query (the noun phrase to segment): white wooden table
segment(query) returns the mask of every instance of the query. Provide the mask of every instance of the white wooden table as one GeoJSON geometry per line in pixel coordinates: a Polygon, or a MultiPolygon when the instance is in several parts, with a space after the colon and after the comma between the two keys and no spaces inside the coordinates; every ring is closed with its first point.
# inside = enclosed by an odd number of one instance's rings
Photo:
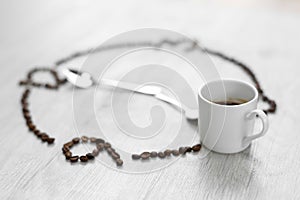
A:
{"type": "MultiPolygon", "coordinates": [[[[0,12],[0,53],[1,122],[0,159],[0,199],[7,199],[183,199],[300,199],[300,143],[299,125],[300,95],[299,63],[300,7],[295,1],[286,2],[262,3],[250,2],[240,3],[229,1],[227,3],[199,1],[152,1],[146,2],[133,0],[120,2],[114,1],[105,2],[91,1],[69,1],[60,6],[61,1],[1,1],[0,12]],[[171,29],[201,40],[206,46],[217,49],[242,60],[249,64],[256,73],[266,92],[278,102],[278,112],[274,115],[270,115],[270,129],[265,137],[254,142],[250,148],[241,153],[233,155],[223,155],[212,153],[204,159],[192,155],[188,155],[166,168],[152,173],[134,174],[119,172],[96,162],[92,164],[82,165],[69,165],[61,153],[62,144],[74,137],[75,133],[71,109],[71,93],[68,87],[57,92],[37,91],[30,98],[30,104],[34,119],[41,128],[56,137],[56,144],[49,148],[28,132],[23,119],[19,102],[22,90],[17,84],[34,65],[50,65],[57,59],[65,56],[74,51],[95,46],[115,34],[140,27],[154,27],[171,29]]],[[[229,64],[213,58],[216,65],[223,77],[229,77],[250,81],[241,71],[229,64]]],[[[85,153],[84,149],[77,148],[78,152],[85,153]]]]}

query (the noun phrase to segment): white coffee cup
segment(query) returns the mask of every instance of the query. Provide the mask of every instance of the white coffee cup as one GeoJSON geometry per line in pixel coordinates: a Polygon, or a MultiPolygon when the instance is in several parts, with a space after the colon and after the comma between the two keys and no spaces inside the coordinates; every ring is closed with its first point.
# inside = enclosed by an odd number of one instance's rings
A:
{"type": "Polygon", "coordinates": [[[255,87],[248,83],[236,80],[216,80],[218,81],[213,81],[206,84],[199,90],[198,94],[199,114],[199,118],[198,122],[201,140],[202,145],[213,151],[221,153],[236,153],[242,151],[248,147],[252,140],[263,136],[267,132],[269,125],[267,115],[261,110],[257,109],[258,99],[258,92],[255,87]],[[222,105],[214,102],[227,101],[232,99],[235,100],[245,100],[244,103],[237,105],[222,105]],[[262,130],[258,133],[253,133],[256,116],[262,121],[262,130]]]}

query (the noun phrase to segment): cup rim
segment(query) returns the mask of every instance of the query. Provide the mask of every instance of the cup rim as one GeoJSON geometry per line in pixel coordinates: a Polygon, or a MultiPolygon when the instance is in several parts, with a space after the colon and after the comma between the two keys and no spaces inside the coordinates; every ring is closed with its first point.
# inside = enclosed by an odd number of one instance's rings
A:
{"type": "Polygon", "coordinates": [[[252,103],[258,99],[258,92],[256,88],[251,84],[247,82],[235,79],[218,79],[220,80],[216,80],[210,81],[201,86],[198,90],[198,94],[200,98],[206,102],[215,106],[230,108],[233,108],[240,107],[248,105],[252,103]],[[230,82],[241,83],[246,85],[250,87],[254,92],[254,97],[250,100],[248,102],[237,105],[223,105],[215,103],[206,99],[202,94],[202,90],[209,84],[213,83],[216,82],[222,82],[222,83],[224,87],[224,82],[230,82]]]}

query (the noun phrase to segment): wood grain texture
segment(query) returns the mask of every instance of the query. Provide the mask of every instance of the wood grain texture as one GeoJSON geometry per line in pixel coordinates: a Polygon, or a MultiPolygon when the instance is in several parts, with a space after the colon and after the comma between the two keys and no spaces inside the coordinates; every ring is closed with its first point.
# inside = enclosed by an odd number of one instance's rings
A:
{"type": "MultiPolygon", "coordinates": [[[[299,5],[293,1],[284,4],[278,1],[273,4],[267,3],[239,4],[199,1],[153,1],[145,2],[133,0],[120,2],[112,1],[100,2],[91,0],[87,1],[69,1],[63,4],[58,1],[32,1],[2,1],[0,11],[0,49],[1,55],[0,60],[1,122],[0,137],[0,199],[181,199],[299,199],[300,172],[299,93],[300,82],[299,75],[299,46],[300,24],[299,5]],[[270,115],[270,129],[266,136],[256,141],[244,152],[232,155],[222,155],[214,153],[203,159],[193,155],[188,155],[166,168],[155,172],[143,174],[129,174],[116,171],[97,163],[84,165],[71,165],[65,162],[60,149],[63,143],[75,136],[75,130],[71,111],[72,95],[70,88],[66,87],[57,92],[34,91],[30,99],[33,116],[39,126],[56,137],[56,144],[48,148],[28,132],[23,119],[19,102],[22,90],[17,84],[31,67],[35,65],[51,64],[57,59],[67,55],[73,51],[95,46],[115,34],[140,27],[155,27],[171,29],[199,39],[206,46],[223,51],[248,63],[256,73],[266,92],[278,102],[278,112],[274,115],[270,115]]],[[[223,77],[229,77],[250,81],[240,70],[218,59],[212,58],[223,77]]],[[[85,152],[79,148],[77,152],[85,152]]]]}

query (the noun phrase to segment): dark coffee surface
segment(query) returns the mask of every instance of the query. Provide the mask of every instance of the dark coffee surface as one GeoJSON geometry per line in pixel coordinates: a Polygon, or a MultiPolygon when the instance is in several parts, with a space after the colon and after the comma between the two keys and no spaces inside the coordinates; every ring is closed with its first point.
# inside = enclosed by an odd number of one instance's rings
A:
{"type": "Polygon", "coordinates": [[[222,101],[212,101],[215,103],[221,105],[225,105],[229,106],[240,105],[245,103],[249,101],[248,100],[242,99],[236,99],[238,98],[234,99],[233,98],[231,99],[230,97],[230,99],[222,101]]]}

